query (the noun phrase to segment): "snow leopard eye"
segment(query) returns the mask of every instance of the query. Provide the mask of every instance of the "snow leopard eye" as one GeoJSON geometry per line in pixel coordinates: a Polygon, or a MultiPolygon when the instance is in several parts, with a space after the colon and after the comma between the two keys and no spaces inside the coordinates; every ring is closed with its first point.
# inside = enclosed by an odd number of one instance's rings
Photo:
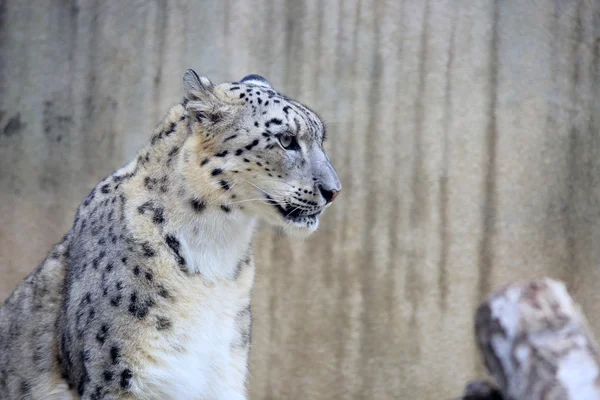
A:
{"type": "Polygon", "coordinates": [[[286,150],[295,151],[300,149],[300,147],[295,136],[287,135],[283,135],[283,134],[278,136],[278,139],[281,146],[286,150]]]}

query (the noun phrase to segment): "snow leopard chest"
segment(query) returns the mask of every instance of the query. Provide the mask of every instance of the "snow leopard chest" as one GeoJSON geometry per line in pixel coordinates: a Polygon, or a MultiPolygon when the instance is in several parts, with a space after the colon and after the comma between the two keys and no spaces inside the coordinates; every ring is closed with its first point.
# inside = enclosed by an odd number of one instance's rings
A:
{"type": "Polygon", "coordinates": [[[236,315],[243,306],[233,291],[223,288],[216,294],[200,296],[193,302],[184,305],[167,321],[169,332],[161,335],[149,335],[144,342],[143,350],[148,354],[142,362],[143,369],[135,376],[139,377],[132,387],[134,394],[146,398],[187,400],[192,399],[223,398],[221,392],[226,390],[237,368],[233,363],[231,352],[239,328],[236,323],[236,315]]]}

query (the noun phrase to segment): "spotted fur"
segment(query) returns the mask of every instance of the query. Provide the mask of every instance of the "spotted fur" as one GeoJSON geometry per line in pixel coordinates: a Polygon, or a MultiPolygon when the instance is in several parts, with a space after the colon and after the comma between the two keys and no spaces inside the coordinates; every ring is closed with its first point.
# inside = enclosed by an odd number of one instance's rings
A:
{"type": "Polygon", "coordinates": [[[239,82],[215,85],[189,70],[184,77],[185,97],[183,103],[173,106],[135,159],[100,182],[79,206],[72,227],[61,243],[57,244],[40,267],[21,283],[0,309],[0,400],[27,399],[246,399],[247,359],[251,341],[251,318],[250,297],[255,269],[252,254],[252,236],[259,220],[274,224],[293,234],[307,235],[316,229],[319,216],[342,188],[322,147],[326,127],[309,108],[274,91],[266,79],[253,74],[239,82]]]}

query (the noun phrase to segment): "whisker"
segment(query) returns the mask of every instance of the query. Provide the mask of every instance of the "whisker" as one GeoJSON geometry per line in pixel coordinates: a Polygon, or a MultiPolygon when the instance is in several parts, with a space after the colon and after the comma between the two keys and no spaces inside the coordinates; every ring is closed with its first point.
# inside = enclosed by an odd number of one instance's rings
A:
{"type": "Polygon", "coordinates": [[[295,186],[289,183],[282,180],[273,179],[271,178],[267,178],[261,177],[259,179],[265,182],[270,182],[278,184],[284,184],[292,188],[295,188],[295,186]]]}
{"type": "Polygon", "coordinates": [[[295,211],[301,208],[302,207],[297,207],[293,209],[286,215],[286,218],[290,215],[295,211]]]}
{"type": "Polygon", "coordinates": [[[242,178],[238,178],[248,183],[253,186],[259,190],[272,197],[277,197],[277,196],[273,194],[268,192],[255,184],[242,178]]]}
{"type": "Polygon", "coordinates": [[[276,201],[273,199],[269,200],[264,198],[256,198],[254,199],[249,199],[241,200],[229,203],[227,204],[231,205],[236,204],[253,201],[259,201],[265,204],[272,205],[277,204],[281,205],[283,203],[280,201],[276,201]]]}
{"type": "Polygon", "coordinates": [[[234,187],[235,187],[236,183],[234,183],[223,193],[211,202],[210,204],[214,204],[217,202],[226,195],[230,192],[231,192],[234,187]]]}

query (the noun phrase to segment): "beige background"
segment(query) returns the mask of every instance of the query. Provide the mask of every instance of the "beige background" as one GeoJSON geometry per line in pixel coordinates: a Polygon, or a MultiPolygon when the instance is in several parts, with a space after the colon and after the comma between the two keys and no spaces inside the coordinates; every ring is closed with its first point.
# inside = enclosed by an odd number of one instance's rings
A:
{"type": "Polygon", "coordinates": [[[548,275],[565,280],[586,311],[596,332],[600,332],[599,305],[600,253],[600,0],[390,0],[386,1],[330,0],[195,1],[89,0],[0,0],[0,299],[4,299],[67,230],[77,205],[97,181],[132,157],[169,105],[181,99],[183,71],[190,66],[215,81],[236,80],[249,73],[263,74],[278,89],[314,107],[330,125],[329,151],[345,189],[323,220],[320,231],[307,241],[295,242],[263,228],[259,239],[251,391],[253,399],[444,399],[460,393],[465,381],[482,373],[472,337],[472,311],[487,292],[511,280],[548,275]]]}

